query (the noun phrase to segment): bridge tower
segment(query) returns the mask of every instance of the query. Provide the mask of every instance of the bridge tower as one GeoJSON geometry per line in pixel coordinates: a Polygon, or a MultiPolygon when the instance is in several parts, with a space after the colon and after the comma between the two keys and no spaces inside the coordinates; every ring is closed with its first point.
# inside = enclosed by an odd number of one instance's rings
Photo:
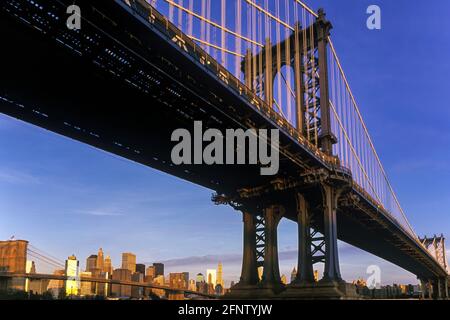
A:
{"type": "MultiPolygon", "coordinates": [[[[438,262],[445,270],[449,271],[448,264],[445,247],[445,238],[443,234],[439,236],[435,235],[430,238],[426,236],[423,238],[419,239],[424,246],[438,262]]],[[[421,279],[422,288],[426,289],[429,298],[442,299],[449,299],[449,281],[448,277],[444,278],[438,278],[425,280],[421,279]]]]}
{"type": "MultiPolygon", "coordinates": [[[[274,190],[263,193],[258,187],[241,192],[241,198],[233,201],[219,196],[215,197],[216,203],[225,203],[234,205],[237,210],[242,211],[244,228],[243,259],[240,282],[232,288],[228,298],[329,298],[336,299],[357,295],[342,279],[340,271],[337,243],[337,215],[338,203],[350,186],[352,180],[350,174],[336,170],[332,173],[318,168],[301,174],[297,188],[284,187],[282,182],[274,190]],[[298,255],[297,278],[287,287],[281,283],[279,268],[277,242],[277,228],[280,221],[286,213],[297,217],[298,231],[298,255]],[[324,276],[319,282],[315,282],[313,268],[316,263],[324,263],[324,276]],[[264,267],[262,279],[258,279],[257,267],[264,267]]],[[[293,67],[295,86],[296,129],[299,133],[328,155],[333,156],[333,144],[338,142],[331,129],[331,113],[328,88],[328,38],[332,25],[326,20],[324,10],[319,10],[318,17],[312,25],[304,27],[297,23],[289,38],[278,44],[272,45],[270,39],[266,39],[265,47],[257,54],[248,51],[242,63],[242,68],[246,85],[264,99],[270,107],[274,107],[274,82],[277,70],[281,70],[280,65],[293,67]]],[[[278,185],[279,181],[273,181],[272,186],[278,185]]]]}
{"type": "Polygon", "coordinates": [[[242,62],[242,70],[247,87],[252,90],[265,100],[269,107],[273,107],[276,103],[274,96],[274,82],[278,72],[284,67],[291,67],[294,75],[295,88],[293,93],[295,97],[295,105],[296,127],[299,133],[308,138],[310,142],[328,154],[332,154],[332,147],[337,141],[331,130],[331,117],[329,99],[327,53],[328,37],[332,28],[331,23],[326,20],[324,11],[320,9],[315,23],[307,27],[303,27],[297,23],[290,37],[278,44],[272,44],[271,39],[266,39],[264,48],[257,54],[253,54],[249,48],[242,62]]]}

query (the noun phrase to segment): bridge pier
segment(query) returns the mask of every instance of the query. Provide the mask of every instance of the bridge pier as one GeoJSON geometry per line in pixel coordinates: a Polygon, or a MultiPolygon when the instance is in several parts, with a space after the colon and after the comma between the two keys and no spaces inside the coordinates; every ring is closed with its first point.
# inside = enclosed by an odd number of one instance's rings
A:
{"type": "Polygon", "coordinates": [[[277,230],[279,223],[284,215],[284,208],[280,206],[271,206],[265,209],[264,208],[265,226],[265,250],[263,270],[263,276],[258,291],[258,296],[268,297],[272,297],[281,292],[285,288],[281,281],[279,266],[278,252],[277,235],[277,230]]]}
{"type": "Polygon", "coordinates": [[[286,291],[280,295],[286,299],[331,299],[358,298],[355,287],[350,285],[343,281],[341,276],[338,256],[337,239],[337,219],[336,214],[337,206],[337,202],[343,190],[342,188],[336,188],[324,183],[322,187],[323,204],[322,206],[324,238],[323,239],[325,246],[324,257],[313,257],[311,248],[312,244],[311,227],[311,215],[307,201],[303,194],[297,194],[296,198],[297,202],[298,234],[298,271],[296,280],[288,286],[286,291]],[[325,263],[323,279],[315,283],[313,272],[313,263],[321,261],[325,263]]]}
{"type": "Polygon", "coordinates": [[[243,212],[244,234],[242,271],[239,283],[232,287],[229,294],[225,295],[225,299],[261,299],[274,298],[286,288],[281,281],[279,266],[277,238],[277,231],[278,225],[284,214],[284,208],[280,206],[271,205],[263,209],[264,223],[264,250],[263,273],[261,281],[259,282],[257,266],[258,266],[256,244],[257,233],[256,226],[256,215],[246,211],[243,212]]]}
{"type": "Polygon", "coordinates": [[[236,285],[231,288],[231,291],[226,298],[234,298],[239,299],[252,298],[259,282],[257,268],[256,243],[256,216],[248,211],[242,211],[243,221],[243,257],[240,281],[236,285]]]}

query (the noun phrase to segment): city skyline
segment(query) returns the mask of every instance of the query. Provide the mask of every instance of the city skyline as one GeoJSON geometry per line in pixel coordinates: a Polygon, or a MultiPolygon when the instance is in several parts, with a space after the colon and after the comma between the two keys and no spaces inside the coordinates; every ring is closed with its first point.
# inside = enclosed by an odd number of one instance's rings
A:
{"type": "MultiPolygon", "coordinates": [[[[13,236],[26,239],[56,256],[65,259],[72,254],[82,257],[87,257],[101,247],[110,255],[114,266],[118,268],[123,251],[137,254],[139,263],[162,262],[167,267],[166,273],[186,271],[194,276],[200,265],[206,277],[206,270],[213,267],[213,260],[224,262],[224,279],[227,284],[239,280],[242,255],[242,216],[230,207],[216,206],[210,201],[212,191],[82,144],[0,114],[0,209],[4,222],[0,226],[0,239],[5,240],[13,236]]],[[[450,101],[450,93],[446,88],[446,74],[450,74],[450,65],[445,58],[450,46],[437,40],[442,36],[436,34],[435,13],[427,11],[425,1],[412,6],[403,1],[383,4],[383,32],[369,32],[361,22],[366,17],[362,14],[369,1],[345,2],[339,7],[331,1],[321,1],[314,6],[324,6],[335,27],[334,37],[351,83],[389,176],[415,230],[419,235],[450,234],[450,222],[447,217],[450,207],[450,173],[446,164],[450,161],[450,152],[444,148],[450,141],[450,112],[444,101],[450,101]],[[428,115],[424,110],[431,105],[440,116],[432,125],[422,121],[428,115]],[[417,80],[418,73],[424,79],[433,79],[437,83],[425,93],[417,80]],[[407,42],[419,34],[423,38],[432,38],[425,51],[419,43],[407,42]],[[415,17],[422,12],[429,24],[416,26],[415,17]],[[388,55],[392,47],[399,55],[378,63],[379,57],[388,55]],[[437,60],[445,61],[437,65],[429,62],[430,51],[437,60]],[[392,25],[397,22],[401,11],[403,23],[391,31],[392,25]],[[406,41],[398,43],[397,32],[406,35],[406,41]],[[401,74],[400,80],[389,76],[394,72],[401,74]],[[355,10],[345,10],[354,5],[355,10]]],[[[382,283],[417,283],[416,277],[394,265],[341,242],[339,248],[343,276],[347,281],[367,277],[366,268],[371,265],[380,265],[382,272],[382,283]]],[[[293,267],[297,267],[297,226],[292,222],[282,221],[279,230],[280,272],[288,277],[293,267]]],[[[450,38],[450,21],[440,21],[445,37],[450,38]]],[[[450,8],[450,3],[440,1],[443,13],[450,8]]]]}

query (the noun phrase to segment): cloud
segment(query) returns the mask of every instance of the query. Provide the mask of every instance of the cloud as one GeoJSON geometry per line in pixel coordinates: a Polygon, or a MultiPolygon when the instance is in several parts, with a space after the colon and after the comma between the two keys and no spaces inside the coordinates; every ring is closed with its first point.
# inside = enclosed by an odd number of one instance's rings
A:
{"type": "Polygon", "coordinates": [[[115,217],[124,216],[124,214],[117,212],[110,211],[92,210],[78,210],[77,213],[82,214],[94,216],[105,217],[103,216],[115,217]]]}
{"type": "Polygon", "coordinates": [[[37,177],[33,175],[19,171],[10,169],[1,169],[0,167],[0,182],[4,182],[14,184],[36,184],[40,183],[40,179],[37,177]]]}

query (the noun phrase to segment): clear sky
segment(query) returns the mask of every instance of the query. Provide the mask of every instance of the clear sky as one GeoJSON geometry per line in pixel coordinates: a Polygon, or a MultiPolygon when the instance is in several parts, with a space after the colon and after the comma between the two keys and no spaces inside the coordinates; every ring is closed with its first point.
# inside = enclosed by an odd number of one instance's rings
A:
{"type": "MultiPolygon", "coordinates": [[[[242,235],[241,215],[230,208],[213,205],[210,200],[211,191],[13,119],[0,115],[0,239],[15,237],[29,240],[33,245],[63,260],[74,253],[84,264],[86,257],[102,247],[105,253],[111,255],[115,266],[120,266],[120,253],[130,251],[137,254],[139,262],[166,261],[167,271],[189,271],[193,275],[216,266],[220,259],[224,264],[224,273],[226,282],[239,279],[242,235]]],[[[334,26],[332,33],[335,45],[378,152],[412,226],[419,235],[439,233],[450,234],[450,107],[450,18],[450,2],[446,0],[424,1],[310,0],[309,4],[315,8],[324,7],[334,26]],[[371,4],[378,4],[382,11],[382,30],[372,32],[366,28],[366,8],[371,4]]],[[[346,281],[365,276],[366,267],[375,263],[382,268],[382,282],[415,282],[414,276],[392,265],[348,245],[340,244],[341,268],[346,281]]],[[[290,277],[290,271],[296,263],[296,225],[285,220],[279,227],[279,243],[282,273],[290,277]]]]}

